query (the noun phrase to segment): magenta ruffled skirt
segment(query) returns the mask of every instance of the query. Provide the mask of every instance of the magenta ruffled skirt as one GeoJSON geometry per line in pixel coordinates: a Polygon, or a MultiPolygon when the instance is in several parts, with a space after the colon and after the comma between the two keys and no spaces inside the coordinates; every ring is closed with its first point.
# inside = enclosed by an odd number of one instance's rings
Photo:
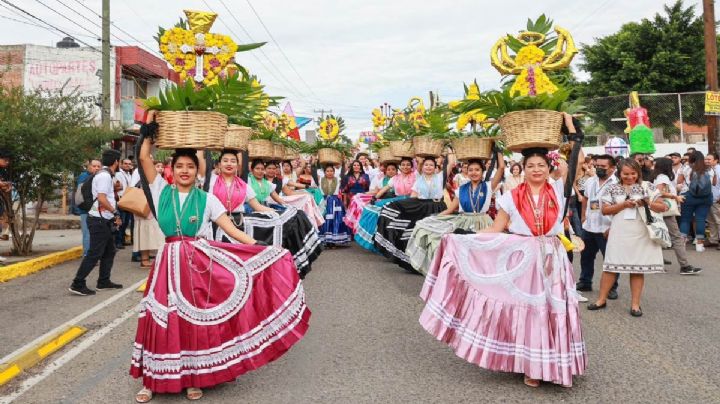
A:
{"type": "Polygon", "coordinates": [[[305,303],[305,294],[290,252],[281,248],[214,242],[190,238],[166,243],[160,252],[148,279],[145,295],[141,303],[130,373],[134,378],[142,378],[143,386],[157,393],[177,393],[188,387],[205,388],[232,381],[246,372],[259,368],[280,357],[304,336],[308,328],[310,312],[305,303]]]}
{"type": "Polygon", "coordinates": [[[458,356],[483,368],[494,371],[521,373],[531,378],[568,386],[572,386],[573,376],[585,374],[587,355],[582,333],[573,270],[560,241],[557,237],[526,237],[508,234],[461,235],[449,234],[444,237],[431,265],[421,293],[426,305],[420,317],[420,324],[434,337],[448,344],[458,356]]]}

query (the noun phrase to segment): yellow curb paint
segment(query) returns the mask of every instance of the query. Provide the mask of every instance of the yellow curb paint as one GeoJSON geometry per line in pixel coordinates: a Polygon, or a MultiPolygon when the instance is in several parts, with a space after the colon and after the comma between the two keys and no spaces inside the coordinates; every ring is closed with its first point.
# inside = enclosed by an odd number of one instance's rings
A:
{"type": "Polygon", "coordinates": [[[43,346],[37,350],[38,355],[43,359],[55,352],[70,342],[83,334],[87,331],[84,327],[74,326],[59,336],[55,339],[43,346]]]}
{"type": "Polygon", "coordinates": [[[22,372],[19,366],[15,365],[11,365],[11,366],[4,368],[4,370],[0,371],[0,386],[4,385],[5,384],[22,372]]]}
{"type": "Polygon", "coordinates": [[[67,261],[82,257],[82,247],[78,246],[67,250],[54,253],[31,259],[21,262],[8,265],[0,268],[0,282],[5,282],[15,278],[26,276],[39,271],[67,261]]]}
{"type": "Polygon", "coordinates": [[[146,288],[147,282],[146,282],[141,285],[141,286],[136,289],[137,292],[145,292],[146,288]]]}
{"type": "Polygon", "coordinates": [[[35,346],[30,348],[11,359],[8,363],[0,365],[0,386],[4,385],[22,372],[36,365],[41,361],[82,335],[88,330],[83,327],[74,325],[68,327],[49,337],[35,346]]]}

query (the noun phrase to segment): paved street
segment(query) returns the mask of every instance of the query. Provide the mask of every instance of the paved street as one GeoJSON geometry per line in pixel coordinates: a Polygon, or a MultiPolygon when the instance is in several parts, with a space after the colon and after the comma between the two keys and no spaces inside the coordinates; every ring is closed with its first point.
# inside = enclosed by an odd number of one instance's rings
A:
{"type": "MultiPolygon", "coordinates": [[[[447,346],[436,341],[419,327],[421,277],[410,274],[378,257],[355,247],[324,251],[305,282],[309,306],[313,312],[309,334],[283,358],[232,383],[205,391],[204,403],[360,403],[555,402],[720,402],[720,378],[716,369],[720,355],[720,314],[717,301],[720,294],[720,252],[712,249],[701,255],[690,251],[691,262],[706,269],[699,277],[681,277],[674,264],[669,274],[648,276],[643,306],[645,316],[638,319],[630,317],[627,278],[622,279],[619,299],[602,312],[581,311],[590,360],[587,376],[577,378],[572,390],[545,384],[536,391],[524,386],[520,375],[491,373],[458,359],[447,346]]],[[[15,400],[19,403],[131,403],[141,383],[128,376],[130,350],[135,330],[135,317],[131,312],[141,295],[133,290],[79,323],[90,332],[0,391],[7,401],[30,383],[36,383],[15,400]],[[77,355],[60,368],[52,363],[70,355],[77,355]],[[106,335],[97,339],[97,331],[106,335]]],[[[75,261],[0,285],[0,320],[4,327],[0,337],[0,356],[4,356],[51,329],[122,292],[107,292],[86,298],[70,296],[66,289],[79,262],[75,261]]],[[[128,249],[119,254],[113,274],[114,280],[129,286],[143,279],[147,272],[130,263],[128,249]]],[[[186,403],[183,395],[159,395],[153,403],[186,403]]],[[[91,276],[89,284],[94,287],[96,271],[91,276]]],[[[664,255],[674,261],[671,250],[664,255]]],[[[592,300],[596,293],[586,293],[592,300]]]]}

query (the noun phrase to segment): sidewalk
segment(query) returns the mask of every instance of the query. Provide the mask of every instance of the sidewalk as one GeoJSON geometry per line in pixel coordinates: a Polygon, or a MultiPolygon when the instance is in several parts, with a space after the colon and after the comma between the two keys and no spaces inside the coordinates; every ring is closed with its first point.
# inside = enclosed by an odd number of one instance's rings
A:
{"type": "Polygon", "coordinates": [[[0,255],[8,259],[5,265],[24,261],[51,253],[65,250],[82,245],[82,232],[78,229],[66,229],[62,230],[36,230],[33,245],[33,252],[30,256],[18,257],[9,255],[12,248],[12,240],[6,241],[0,241],[0,255]]]}

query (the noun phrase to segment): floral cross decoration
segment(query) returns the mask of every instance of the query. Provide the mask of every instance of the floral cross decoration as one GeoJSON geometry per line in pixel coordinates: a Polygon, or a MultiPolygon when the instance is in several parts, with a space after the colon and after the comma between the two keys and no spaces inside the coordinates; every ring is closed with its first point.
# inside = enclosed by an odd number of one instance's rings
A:
{"type": "Polygon", "coordinates": [[[184,10],[188,20],[189,30],[181,27],[175,27],[164,31],[160,38],[160,50],[167,62],[171,64],[174,70],[179,73],[181,80],[185,81],[189,77],[199,84],[208,85],[214,84],[236,53],[238,46],[229,36],[220,34],[208,33],[218,14],[207,12],[184,10]]]}

